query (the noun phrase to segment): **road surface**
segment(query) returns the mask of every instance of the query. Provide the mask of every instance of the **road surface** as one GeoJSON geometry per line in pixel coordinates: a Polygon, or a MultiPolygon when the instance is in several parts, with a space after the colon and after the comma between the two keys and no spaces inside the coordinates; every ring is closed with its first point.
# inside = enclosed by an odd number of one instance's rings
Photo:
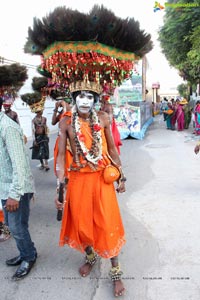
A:
{"type": "MultiPolygon", "coordinates": [[[[120,257],[121,267],[124,272],[123,276],[127,293],[120,299],[127,300],[200,300],[200,285],[199,281],[200,267],[200,228],[199,224],[200,208],[200,156],[194,154],[193,150],[196,143],[196,138],[192,133],[192,128],[181,132],[167,130],[160,114],[148,129],[145,138],[141,140],[130,139],[124,140],[121,149],[121,157],[127,179],[127,192],[118,196],[119,203],[126,232],[127,243],[122,250],[120,257]]],[[[115,299],[112,295],[112,285],[108,277],[110,262],[104,259],[98,261],[90,275],[86,278],[81,278],[77,270],[83,262],[83,255],[71,248],[58,246],[60,222],[56,221],[56,212],[54,204],[56,181],[53,171],[53,158],[50,162],[51,171],[47,172],[38,170],[38,161],[31,161],[37,191],[35,200],[31,205],[30,230],[38,252],[38,259],[30,274],[20,282],[12,282],[11,277],[17,267],[9,267],[5,266],[5,260],[18,255],[13,238],[0,244],[0,254],[1,300],[58,300],[62,299],[77,300],[108,300],[115,299]]],[[[50,153],[52,158],[56,134],[50,134],[50,153]]],[[[30,140],[27,147],[31,145],[30,140]]]]}

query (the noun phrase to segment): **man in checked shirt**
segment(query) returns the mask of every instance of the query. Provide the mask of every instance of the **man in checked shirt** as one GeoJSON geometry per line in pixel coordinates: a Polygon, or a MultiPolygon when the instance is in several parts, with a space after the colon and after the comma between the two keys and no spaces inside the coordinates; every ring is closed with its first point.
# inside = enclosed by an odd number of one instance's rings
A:
{"type": "Polygon", "coordinates": [[[19,125],[8,117],[5,113],[1,111],[2,102],[0,102],[0,167],[0,198],[4,212],[5,222],[9,227],[11,233],[16,242],[17,247],[19,251],[19,255],[13,258],[6,260],[6,264],[9,266],[19,266],[12,277],[13,280],[18,280],[25,277],[29,273],[37,259],[37,252],[33,242],[32,241],[28,228],[30,207],[30,200],[32,199],[34,191],[34,184],[29,162],[29,158],[26,152],[23,133],[19,125]]]}

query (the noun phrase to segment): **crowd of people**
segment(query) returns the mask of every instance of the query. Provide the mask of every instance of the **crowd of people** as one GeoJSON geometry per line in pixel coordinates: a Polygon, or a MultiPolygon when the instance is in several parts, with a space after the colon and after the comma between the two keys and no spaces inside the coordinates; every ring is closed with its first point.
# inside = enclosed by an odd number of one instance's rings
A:
{"type": "MultiPolygon", "coordinates": [[[[120,138],[116,139],[112,130],[113,117],[112,112],[112,106],[109,102],[109,97],[103,97],[95,92],[86,90],[81,90],[72,93],[72,98],[59,97],[56,101],[52,116],[52,125],[58,124],[58,135],[54,148],[54,173],[58,180],[57,192],[59,190],[61,182],[66,188],[65,202],[61,203],[58,195],[55,200],[56,208],[63,211],[60,235],[60,246],[73,243],[73,248],[86,253],[84,264],[80,267],[79,272],[83,277],[89,275],[99,256],[103,258],[110,258],[111,262],[110,276],[114,283],[114,295],[122,295],[125,289],[121,278],[122,272],[119,266],[118,255],[125,242],[123,225],[113,184],[109,185],[105,183],[103,177],[103,166],[107,165],[107,150],[119,167],[121,164],[119,154],[120,138]],[[101,130],[103,160],[95,169],[90,167],[82,156],[81,143],[83,138],[86,152],[96,138],[95,145],[99,142],[94,131],[90,128],[102,124],[97,131],[101,130]],[[93,218],[91,206],[94,199],[89,197],[95,192],[96,196],[95,202],[95,214],[97,218],[95,223],[102,224],[103,231],[82,220],[91,213],[90,219],[92,223],[93,218]],[[100,108],[98,112],[94,108],[96,101],[100,101],[100,108]],[[110,232],[114,233],[115,239],[110,239],[110,232]],[[106,208],[101,216],[102,204],[106,208]],[[78,224],[83,221],[80,229],[78,224]],[[94,233],[98,235],[98,239],[95,238],[94,233]],[[84,209],[80,209],[80,205],[84,207],[84,209]],[[79,185],[75,184],[79,180],[79,185]],[[82,212],[77,215],[77,211],[82,212]],[[107,245],[106,252],[104,246],[107,245]],[[82,204],[79,203],[82,198],[82,204]],[[107,200],[109,197],[109,206],[107,200]]],[[[0,216],[1,225],[5,226],[4,232],[2,226],[2,240],[6,241],[11,235],[15,240],[19,253],[16,257],[6,260],[7,266],[18,266],[12,278],[17,281],[29,274],[37,259],[37,251],[28,229],[30,202],[35,191],[33,178],[28,160],[22,131],[20,127],[20,123],[16,121],[17,114],[9,108],[10,115],[6,109],[0,113],[0,146],[6,141],[6,147],[0,156],[0,161],[4,166],[4,172],[0,174],[1,181],[0,188],[3,210],[0,216]],[[3,187],[8,177],[12,178],[13,185],[12,190],[14,194],[10,193],[12,183],[3,192],[3,187]],[[10,165],[4,163],[8,161],[10,165]],[[13,172],[9,171],[13,168],[13,172]]],[[[163,104],[161,110],[168,129],[175,130],[176,126],[179,131],[187,129],[192,119],[192,113],[194,113],[195,133],[200,135],[200,123],[198,123],[198,113],[200,113],[200,104],[198,100],[192,112],[186,100],[177,100],[171,99],[163,104]],[[191,113],[187,117],[188,109],[191,113]]],[[[47,121],[43,114],[43,110],[39,109],[32,121],[33,133],[33,146],[38,142],[37,151],[43,151],[44,156],[39,157],[32,155],[32,159],[39,159],[41,163],[40,170],[48,169],[49,137],[46,142],[46,150],[40,150],[40,143],[36,138],[41,135],[42,143],[47,135],[47,121]]],[[[122,171],[118,184],[117,192],[124,192],[126,179],[122,171]]],[[[200,150],[200,144],[198,143],[193,150],[197,154],[200,150]]],[[[95,160],[93,155],[91,161],[95,160]]],[[[91,154],[88,153],[90,159],[91,154]]]]}
{"type": "MultiPolygon", "coordinates": [[[[125,231],[117,198],[117,194],[126,192],[126,178],[124,174],[120,157],[120,149],[122,145],[109,100],[115,89],[132,76],[135,57],[146,54],[152,47],[151,36],[138,28],[138,24],[133,21],[127,22],[115,16],[106,8],[95,5],[91,12],[91,17],[87,14],[61,7],[40,20],[35,19],[33,28],[29,27],[27,40],[24,48],[25,52],[41,56],[41,64],[38,71],[46,77],[40,88],[36,89],[36,81],[31,85],[35,87],[36,93],[24,95],[24,100],[30,107],[31,111],[36,114],[32,121],[32,158],[40,161],[39,170],[49,171],[49,138],[47,120],[43,115],[45,98],[52,89],[68,92],[70,97],[57,98],[52,117],[52,125],[58,124],[58,134],[54,147],[54,166],[53,170],[57,183],[54,202],[61,222],[59,241],[60,246],[68,245],[81,253],[85,259],[78,271],[82,277],[88,276],[97,262],[100,258],[109,260],[109,276],[113,284],[113,293],[115,297],[124,296],[125,290],[119,258],[122,249],[126,242],[125,231]],[[116,41],[116,30],[107,30],[107,20],[113,20],[114,28],[119,28],[116,41]],[[94,106],[101,100],[101,106],[98,111],[94,106]],[[98,28],[99,33],[92,33],[94,28],[98,28]],[[137,49],[139,39],[141,48],[137,49]],[[73,28],[70,34],[68,28],[73,28]]],[[[35,190],[34,181],[26,146],[26,141],[16,113],[4,105],[4,113],[1,109],[4,101],[0,101],[0,196],[3,212],[0,216],[0,222],[8,227],[10,236],[14,238],[19,254],[6,260],[6,265],[10,267],[18,266],[12,277],[13,281],[27,277],[38,257],[38,253],[29,231],[30,202],[34,197],[35,190]]],[[[187,100],[166,101],[162,111],[168,129],[181,131],[189,126],[191,119],[191,110],[187,108],[187,100]]],[[[8,83],[4,82],[0,87],[3,97],[7,97],[8,83]]],[[[14,99],[19,89],[19,84],[15,85],[16,92],[13,96],[13,82],[9,81],[11,95],[14,99]]],[[[18,78],[20,85],[27,79],[25,68],[24,74],[23,78],[18,78]]],[[[200,144],[193,149],[197,154],[200,149],[200,144]]],[[[199,127],[195,129],[200,135],[200,122],[199,127]]]]}
{"type": "Polygon", "coordinates": [[[176,101],[173,97],[171,100],[167,100],[165,97],[164,99],[161,103],[160,112],[163,114],[163,118],[166,123],[166,128],[172,130],[183,131],[184,129],[188,129],[192,119],[192,115],[193,109],[189,104],[187,100],[185,99],[179,100],[181,99],[176,99],[176,101]]]}
{"type": "MultiPolygon", "coordinates": [[[[99,257],[110,258],[111,262],[110,276],[114,284],[114,295],[122,295],[124,291],[124,286],[121,279],[122,272],[119,266],[118,256],[121,248],[125,244],[124,230],[117,201],[114,183],[108,184],[104,181],[103,171],[110,161],[115,161],[120,171],[120,175],[117,180],[118,184],[117,193],[125,192],[125,183],[126,179],[122,171],[119,155],[120,136],[118,131],[117,139],[113,137],[112,127],[113,117],[110,103],[102,97],[101,108],[98,112],[94,109],[95,103],[100,100],[100,95],[95,91],[80,90],[72,94],[73,99],[57,99],[52,117],[52,125],[58,124],[59,131],[54,148],[54,172],[58,180],[58,191],[61,183],[66,187],[67,181],[66,198],[63,204],[57,196],[55,200],[57,209],[63,211],[60,239],[60,245],[74,243],[76,249],[86,253],[85,262],[78,271],[84,277],[88,275],[99,257]],[[85,149],[94,148],[95,152],[88,151],[87,156],[88,164],[83,154],[79,137],[80,131],[85,138],[85,149]],[[96,194],[94,213],[92,209],[94,199],[90,195],[96,194]],[[102,142],[100,150],[96,148],[99,143],[99,136],[102,142]],[[81,196],[83,209],[80,210],[80,198],[81,196]],[[94,228],[94,224],[101,224],[102,229],[98,226],[94,228]],[[110,107],[110,112],[106,112],[105,107],[110,107]],[[88,223],[88,215],[90,211],[90,220],[91,224],[88,223]],[[82,228],[77,227],[81,220],[82,228]],[[102,215],[102,204],[105,209],[102,215]],[[91,129],[96,126],[96,131],[91,129]],[[79,122],[79,128],[75,125],[79,122]],[[69,198],[72,204],[69,206],[69,198]],[[112,239],[109,232],[113,234],[112,239]],[[84,219],[87,214],[87,221],[84,219]],[[72,100],[74,105],[72,110],[72,100]],[[75,184],[79,180],[79,185],[75,184]]],[[[13,112],[7,115],[7,110],[2,111],[0,117],[0,145],[6,142],[5,150],[0,155],[0,162],[4,164],[4,172],[0,174],[1,181],[0,190],[2,200],[3,212],[2,224],[10,230],[7,237],[4,229],[3,241],[11,236],[15,239],[19,254],[13,258],[6,260],[7,266],[19,266],[11,278],[17,280],[24,278],[31,270],[37,259],[37,251],[29,233],[28,227],[30,203],[34,193],[34,182],[26,152],[22,129],[16,119],[17,114],[9,108],[13,112]],[[11,180],[3,193],[3,185],[7,180],[7,175],[11,180]]],[[[39,169],[49,170],[48,162],[49,156],[49,139],[47,133],[47,121],[43,114],[43,110],[40,108],[35,111],[36,116],[32,119],[33,140],[32,159],[38,159],[41,163],[39,169]]]]}

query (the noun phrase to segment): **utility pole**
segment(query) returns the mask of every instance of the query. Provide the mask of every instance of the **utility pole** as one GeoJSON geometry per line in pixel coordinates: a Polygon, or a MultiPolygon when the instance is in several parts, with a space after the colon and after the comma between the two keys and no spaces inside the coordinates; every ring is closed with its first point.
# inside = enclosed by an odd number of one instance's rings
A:
{"type": "Polygon", "coordinates": [[[142,59],[142,100],[145,101],[146,99],[146,76],[147,64],[147,60],[145,55],[142,59]]]}

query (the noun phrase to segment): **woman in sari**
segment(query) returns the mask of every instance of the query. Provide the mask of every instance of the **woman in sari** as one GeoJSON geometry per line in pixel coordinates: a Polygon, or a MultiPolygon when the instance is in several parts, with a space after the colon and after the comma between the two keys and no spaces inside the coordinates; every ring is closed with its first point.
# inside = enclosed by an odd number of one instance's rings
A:
{"type": "Polygon", "coordinates": [[[196,105],[194,109],[194,118],[195,128],[194,132],[196,135],[200,135],[200,101],[198,101],[197,100],[196,105]]]}
{"type": "Polygon", "coordinates": [[[187,101],[185,100],[183,100],[179,102],[177,108],[177,114],[176,112],[177,118],[177,129],[178,131],[182,131],[184,130],[185,122],[184,106],[186,103],[187,105],[187,101]]]}

